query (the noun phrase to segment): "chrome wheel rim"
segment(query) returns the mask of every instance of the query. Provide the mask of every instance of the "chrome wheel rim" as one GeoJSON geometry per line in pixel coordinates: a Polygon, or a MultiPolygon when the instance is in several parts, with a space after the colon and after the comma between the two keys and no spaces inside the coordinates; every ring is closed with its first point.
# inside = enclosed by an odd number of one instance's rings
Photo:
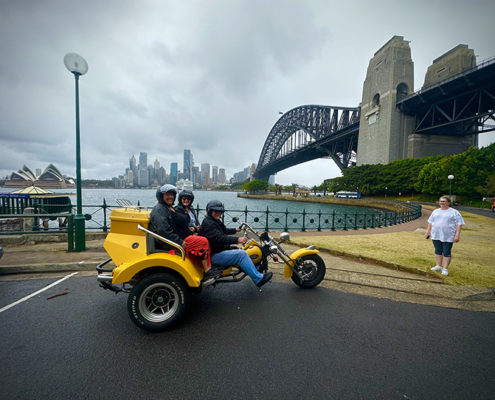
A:
{"type": "Polygon", "coordinates": [[[180,302],[180,297],[178,291],[171,285],[164,283],[156,283],[149,286],[145,289],[140,297],[138,305],[141,315],[147,320],[151,322],[162,322],[171,318],[179,308],[180,302]]]}

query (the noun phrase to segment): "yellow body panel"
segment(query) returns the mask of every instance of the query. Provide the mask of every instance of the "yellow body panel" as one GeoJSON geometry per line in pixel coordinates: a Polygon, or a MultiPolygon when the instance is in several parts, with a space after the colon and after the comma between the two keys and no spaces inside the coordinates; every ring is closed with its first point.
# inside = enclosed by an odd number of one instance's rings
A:
{"type": "Polygon", "coordinates": [[[166,253],[154,253],[147,256],[145,255],[138,259],[131,262],[123,263],[113,270],[113,278],[112,283],[115,284],[129,282],[136,274],[145,269],[152,267],[164,267],[178,272],[187,282],[190,287],[199,287],[201,279],[203,279],[204,271],[200,263],[197,264],[186,258],[183,262],[182,257],[166,253]]]}
{"type": "MultiPolygon", "coordinates": [[[[319,253],[319,251],[317,250],[312,250],[304,248],[297,250],[290,255],[291,259],[296,260],[306,255],[319,253]]],[[[291,278],[293,274],[292,270],[289,266],[285,265],[284,272],[284,277],[287,278],[291,278]]],[[[291,261],[291,265],[293,266],[293,264],[291,261]]]]}
{"type": "Polygon", "coordinates": [[[117,267],[124,262],[128,263],[141,257],[146,255],[146,240],[145,236],[141,236],[124,234],[109,233],[104,243],[104,248],[110,256],[117,267]]]}
{"type": "Polygon", "coordinates": [[[113,209],[110,218],[111,223],[110,226],[110,232],[113,233],[130,235],[141,236],[145,236],[145,233],[137,228],[138,224],[142,225],[144,228],[148,229],[150,218],[150,211],[145,209],[119,208],[121,209],[113,209]]]}
{"type": "Polygon", "coordinates": [[[261,249],[256,241],[252,240],[247,242],[245,246],[243,248],[248,254],[253,263],[253,264],[257,265],[262,259],[262,253],[261,249]]]}

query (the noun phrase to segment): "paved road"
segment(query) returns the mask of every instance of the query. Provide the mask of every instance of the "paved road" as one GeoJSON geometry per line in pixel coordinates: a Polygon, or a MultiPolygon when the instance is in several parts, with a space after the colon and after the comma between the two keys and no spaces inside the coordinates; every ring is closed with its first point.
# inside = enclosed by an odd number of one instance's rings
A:
{"type": "MultiPolygon", "coordinates": [[[[221,286],[194,297],[188,316],[175,330],[159,334],[151,334],[137,328],[126,315],[126,294],[116,295],[98,288],[94,277],[79,278],[73,277],[28,300],[0,313],[0,346],[2,398],[13,399],[234,399],[495,399],[495,314],[474,312],[403,303],[338,292],[323,288],[306,291],[285,283],[271,283],[260,294],[250,281],[221,286]],[[47,300],[49,296],[66,291],[70,294],[47,300]]],[[[0,308],[52,283],[54,278],[28,281],[0,282],[0,308]]]]}
{"type": "MultiPolygon", "coordinates": [[[[491,218],[495,218],[495,213],[490,210],[492,209],[484,209],[465,206],[454,206],[455,209],[480,215],[486,216],[491,218]]],[[[412,202],[415,203],[425,205],[436,206],[438,205],[434,203],[416,202],[412,202]]]]}

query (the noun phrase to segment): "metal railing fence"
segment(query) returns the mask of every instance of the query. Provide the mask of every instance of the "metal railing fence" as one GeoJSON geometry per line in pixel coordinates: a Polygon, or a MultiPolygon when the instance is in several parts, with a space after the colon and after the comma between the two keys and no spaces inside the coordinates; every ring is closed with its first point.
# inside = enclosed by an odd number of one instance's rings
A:
{"type": "MultiPolygon", "coordinates": [[[[306,212],[305,208],[299,212],[286,210],[282,211],[273,211],[268,207],[264,210],[250,210],[246,207],[242,210],[225,210],[222,220],[227,227],[236,227],[242,222],[248,222],[255,230],[274,231],[303,231],[313,230],[317,231],[332,230],[370,229],[408,222],[420,217],[422,213],[421,205],[411,204],[401,201],[381,201],[379,202],[397,210],[377,210],[364,207],[360,210],[339,212],[306,212]]],[[[108,232],[110,225],[109,216],[112,208],[121,208],[121,205],[109,205],[104,198],[103,203],[99,205],[83,205],[83,210],[86,221],[85,230],[108,232]]],[[[67,218],[67,227],[59,229],[48,229],[49,232],[70,232],[72,224],[76,205],[68,205],[72,212],[66,213],[67,205],[60,205],[61,212],[45,213],[43,207],[33,203],[34,214],[2,214],[0,218],[30,218],[45,219],[67,218]]],[[[1,231],[0,235],[11,234],[40,233],[46,231],[40,230],[39,222],[35,221],[32,232],[18,231],[1,231]]],[[[206,210],[198,205],[195,208],[200,223],[206,214],[206,210]]],[[[57,205],[50,205],[52,211],[57,205]]]]}

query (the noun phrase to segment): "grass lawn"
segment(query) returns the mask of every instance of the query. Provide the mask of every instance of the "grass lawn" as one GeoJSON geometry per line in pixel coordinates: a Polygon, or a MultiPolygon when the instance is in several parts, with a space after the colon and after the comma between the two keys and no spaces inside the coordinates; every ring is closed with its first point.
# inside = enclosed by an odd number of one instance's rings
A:
{"type": "MultiPolygon", "coordinates": [[[[316,246],[353,253],[420,269],[428,272],[435,265],[434,250],[431,240],[425,240],[424,233],[414,232],[401,232],[397,233],[390,233],[366,235],[341,236],[297,237],[292,238],[291,242],[312,244],[316,246]]],[[[452,252],[452,260],[449,270],[449,276],[444,278],[445,284],[458,285],[471,285],[485,287],[495,287],[495,219],[465,212],[461,212],[466,224],[462,229],[460,242],[454,244],[452,252]]]]}

